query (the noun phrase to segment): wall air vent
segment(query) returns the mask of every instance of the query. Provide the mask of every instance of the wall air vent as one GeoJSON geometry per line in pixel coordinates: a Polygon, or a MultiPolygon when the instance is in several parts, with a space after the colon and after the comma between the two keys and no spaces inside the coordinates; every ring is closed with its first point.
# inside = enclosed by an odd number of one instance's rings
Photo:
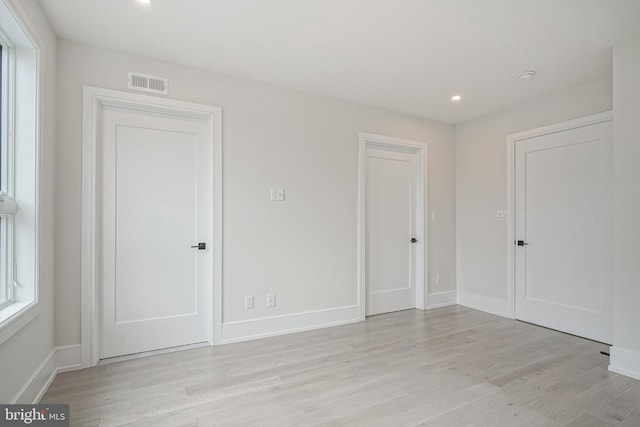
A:
{"type": "Polygon", "coordinates": [[[159,94],[168,95],[168,79],[135,72],[129,72],[128,77],[128,88],[159,94]]]}

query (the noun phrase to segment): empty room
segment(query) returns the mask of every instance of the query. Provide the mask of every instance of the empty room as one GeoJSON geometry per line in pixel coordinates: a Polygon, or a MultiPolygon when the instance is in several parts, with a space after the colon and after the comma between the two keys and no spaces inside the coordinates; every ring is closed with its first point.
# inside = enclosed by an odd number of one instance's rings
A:
{"type": "Polygon", "coordinates": [[[640,426],[640,0],[0,0],[0,426],[640,426]]]}

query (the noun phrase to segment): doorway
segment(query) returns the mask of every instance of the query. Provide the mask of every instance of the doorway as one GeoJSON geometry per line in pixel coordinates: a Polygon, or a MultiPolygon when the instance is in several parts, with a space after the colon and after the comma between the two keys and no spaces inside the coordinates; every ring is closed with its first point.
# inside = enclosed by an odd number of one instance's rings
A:
{"type": "Polygon", "coordinates": [[[359,295],[360,317],[362,321],[366,316],[414,308],[425,309],[425,263],[427,247],[427,232],[424,217],[426,199],[426,144],[418,142],[377,135],[360,134],[359,235],[359,295]]]}
{"type": "Polygon", "coordinates": [[[84,92],[83,176],[82,339],[82,366],[93,366],[101,359],[198,343],[213,343],[219,340],[221,280],[221,241],[220,124],[221,112],[219,108],[135,94],[85,87],[84,92]]]}
{"type": "Polygon", "coordinates": [[[100,359],[198,343],[207,342],[208,295],[207,280],[214,260],[207,255],[207,245],[211,247],[212,239],[208,224],[209,212],[208,194],[213,194],[212,183],[208,179],[213,160],[211,143],[206,123],[160,113],[144,112],[107,106],[102,110],[101,127],[102,155],[102,283],[101,296],[102,306],[100,359]]]}
{"type": "Polygon", "coordinates": [[[612,171],[612,122],[607,113],[511,136],[513,173],[513,221],[510,242],[513,266],[514,318],[606,343],[612,343],[612,171]]]}

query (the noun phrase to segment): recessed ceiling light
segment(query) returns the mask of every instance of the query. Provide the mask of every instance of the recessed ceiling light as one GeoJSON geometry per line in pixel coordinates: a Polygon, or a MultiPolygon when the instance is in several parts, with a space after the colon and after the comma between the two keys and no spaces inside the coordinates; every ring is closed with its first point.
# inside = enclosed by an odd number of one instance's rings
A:
{"type": "Polygon", "coordinates": [[[451,97],[451,100],[455,102],[460,101],[462,99],[461,95],[455,95],[451,97]]]}
{"type": "Polygon", "coordinates": [[[534,78],[536,74],[536,71],[532,70],[528,71],[526,71],[521,73],[518,75],[518,79],[521,81],[526,82],[534,78]]]}
{"type": "Polygon", "coordinates": [[[136,3],[142,6],[149,7],[147,6],[151,6],[151,0],[135,0],[136,3]]]}

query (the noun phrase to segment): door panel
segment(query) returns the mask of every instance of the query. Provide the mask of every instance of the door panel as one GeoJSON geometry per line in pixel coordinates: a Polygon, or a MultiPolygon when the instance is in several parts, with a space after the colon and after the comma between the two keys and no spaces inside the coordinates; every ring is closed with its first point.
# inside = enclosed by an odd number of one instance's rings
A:
{"type": "Polygon", "coordinates": [[[367,270],[366,285],[367,289],[366,314],[370,315],[406,309],[415,308],[415,291],[414,250],[410,241],[414,234],[415,226],[415,201],[416,155],[367,148],[366,159],[366,260],[367,270]]]}
{"type": "Polygon", "coordinates": [[[140,112],[105,109],[103,113],[103,189],[102,193],[103,231],[103,265],[101,358],[110,357],[207,341],[208,312],[206,279],[211,257],[191,246],[208,240],[209,199],[212,193],[210,178],[212,153],[205,125],[196,121],[140,112]]]}
{"type": "Polygon", "coordinates": [[[196,222],[183,220],[195,218],[197,206],[196,190],[197,186],[197,163],[198,149],[195,135],[123,126],[118,126],[116,138],[116,215],[117,219],[116,236],[116,290],[115,321],[119,323],[158,318],[193,314],[197,312],[197,302],[196,266],[198,253],[189,247],[197,240],[196,222]]]}
{"type": "Polygon", "coordinates": [[[516,247],[516,318],[604,342],[611,342],[612,326],[612,216],[611,212],[612,168],[611,123],[609,122],[519,141],[516,145],[516,239],[527,241],[527,245],[516,247]]]}

